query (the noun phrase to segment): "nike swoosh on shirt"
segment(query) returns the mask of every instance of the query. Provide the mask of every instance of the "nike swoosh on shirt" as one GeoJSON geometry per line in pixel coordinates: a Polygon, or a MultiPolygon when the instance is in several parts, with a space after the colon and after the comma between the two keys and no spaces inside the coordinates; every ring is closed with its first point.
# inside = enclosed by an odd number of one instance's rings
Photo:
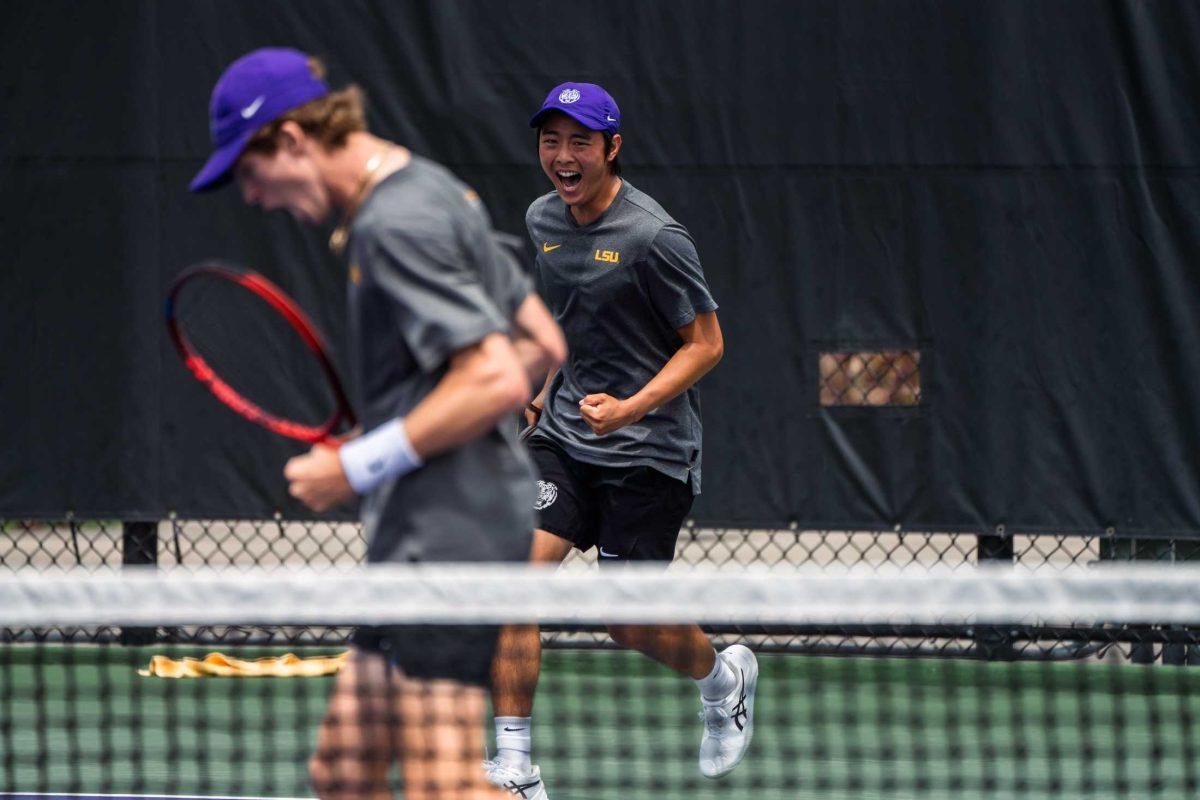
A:
{"type": "Polygon", "coordinates": [[[599,556],[607,558],[616,558],[620,557],[619,554],[611,553],[607,552],[603,547],[599,547],[599,556]]]}
{"type": "Polygon", "coordinates": [[[543,252],[547,253],[557,249],[561,247],[561,244],[551,245],[547,242],[543,242],[543,252]]]}
{"type": "Polygon", "coordinates": [[[240,113],[243,119],[251,119],[265,101],[265,96],[260,96],[249,105],[242,109],[240,113]]]}

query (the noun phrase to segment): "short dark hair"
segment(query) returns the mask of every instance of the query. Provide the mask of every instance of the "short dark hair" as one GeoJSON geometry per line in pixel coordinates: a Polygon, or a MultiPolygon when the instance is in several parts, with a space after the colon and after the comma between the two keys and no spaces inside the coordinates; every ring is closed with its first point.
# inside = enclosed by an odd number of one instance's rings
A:
{"type": "MultiPolygon", "coordinates": [[[[613,148],[613,133],[608,131],[601,131],[604,141],[604,150],[606,161],[613,148]]],[[[618,156],[607,162],[609,164],[612,174],[619,176],[622,172],[618,156]]],[[[543,126],[539,125],[536,132],[537,139],[540,139],[543,126]]]]}
{"type": "MultiPolygon", "coordinates": [[[[613,133],[606,131],[602,132],[605,144],[605,154],[606,158],[612,152],[613,146],[613,133]]],[[[613,157],[609,163],[613,174],[619,176],[621,173],[621,166],[619,162],[619,155],[613,157]]]]}

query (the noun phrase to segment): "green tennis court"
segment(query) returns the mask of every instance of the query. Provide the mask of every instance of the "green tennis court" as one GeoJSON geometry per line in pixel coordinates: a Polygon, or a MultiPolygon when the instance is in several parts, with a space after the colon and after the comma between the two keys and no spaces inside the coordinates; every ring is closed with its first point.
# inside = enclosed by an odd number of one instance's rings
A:
{"type": "MultiPolygon", "coordinates": [[[[970,661],[762,656],[755,739],[747,759],[731,776],[716,782],[701,778],[694,763],[700,732],[694,686],[639,655],[602,651],[547,651],[535,713],[535,754],[553,799],[615,798],[891,798],[1185,797],[1196,781],[1200,675],[1178,668],[1100,664],[991,663],[970,661]]],[[[221,678],[176,681],[136,675],[155,651],[179,656],[203,654],[189,648],[147,649],[89,645],[6,646],[0,657],[0,788],[7,793],[311,797],[304,769],[333,679],[221,678]]]]}

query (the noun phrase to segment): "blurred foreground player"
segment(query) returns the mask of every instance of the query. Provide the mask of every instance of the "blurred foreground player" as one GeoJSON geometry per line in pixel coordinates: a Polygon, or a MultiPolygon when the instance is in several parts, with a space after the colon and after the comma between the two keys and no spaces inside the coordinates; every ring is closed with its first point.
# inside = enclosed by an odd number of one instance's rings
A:
{"type": "MultiPolygon", "coordinates": [[[[355,87],[331,92],[319,63],[294,49],[260,49],[229,66],[213,90],[210,108],[214,152],[190,187],[200,192],[236,179],[244,201],[316,225],[341,213],[330,245],[347,254],[352,383],[365,433],[336,449],[318,446],[286,463],[290,493],[318,512],[363,495],[362,514],[370,562],[524,561],[529,557],[535,477],[527,454],[506,422],[531,396],[531,375],[538,381],[564,357],[562,334],[511,258],[498,247],[486,212],[476,194],[442,167],[366,131],[361,92],[355,87]]],[[[389,797],[388,767],[399,763],[408,799],[504,797],[488,783],[478,765],[488,681],[497,636],[495,627],[410,627],[358,631],[351,660],[339,675],[309,772],[321,798],[389,797]]]]}
{"type": "MultiPolygon", "coordinates": [[[[529,124],[537,130],[539,161],[555,190],[534,201],[527,213],[527,228],[536,250],[540,288],[570,346],[567,361],[547,382],[527,411],[527,421],[536,427],[529,443],[540,477],[533,561],[560,563],[572,549],[597,548],[600,564],[672,561],[680,529],[700,488],[702,428],[697,383],[723,356],[723,338],[692,236],[654,200],[620,177],[620,112],[613,98],[598,85],[568,82],[553,89],[529,124]]],[[[701,697],[700,772],[714,778],[727,774],[742,760],[751,739],[758,666],[753,652],[737,644],[718,654],[699,626],[692,625],[609,625],[615,643],[639,651],[697,682],[701,697]]],[[[486,764],[492,783],[513,788],[541,780],[540,771],[531,761],[531,715],[539,668],[539,636],[534,625],[506,628],[493,676],[497,756],[486,764]]]]}

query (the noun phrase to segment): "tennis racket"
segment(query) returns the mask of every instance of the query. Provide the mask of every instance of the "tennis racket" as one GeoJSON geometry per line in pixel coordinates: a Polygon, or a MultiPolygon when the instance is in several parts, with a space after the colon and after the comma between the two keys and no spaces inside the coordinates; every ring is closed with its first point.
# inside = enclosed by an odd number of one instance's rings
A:
{"type": "Polygon", "coordinates": [[[167,297],[165,311],[167,330],[186,367],[217,399],[244,418],[279,435],[304,442],[338,446],[338,433],[353,427],[357,422],[324,340],[309,318],[285,292],[258,273],[236,269],[219,263],[205,263],[187,268],[174,282],[167,297]]]}

